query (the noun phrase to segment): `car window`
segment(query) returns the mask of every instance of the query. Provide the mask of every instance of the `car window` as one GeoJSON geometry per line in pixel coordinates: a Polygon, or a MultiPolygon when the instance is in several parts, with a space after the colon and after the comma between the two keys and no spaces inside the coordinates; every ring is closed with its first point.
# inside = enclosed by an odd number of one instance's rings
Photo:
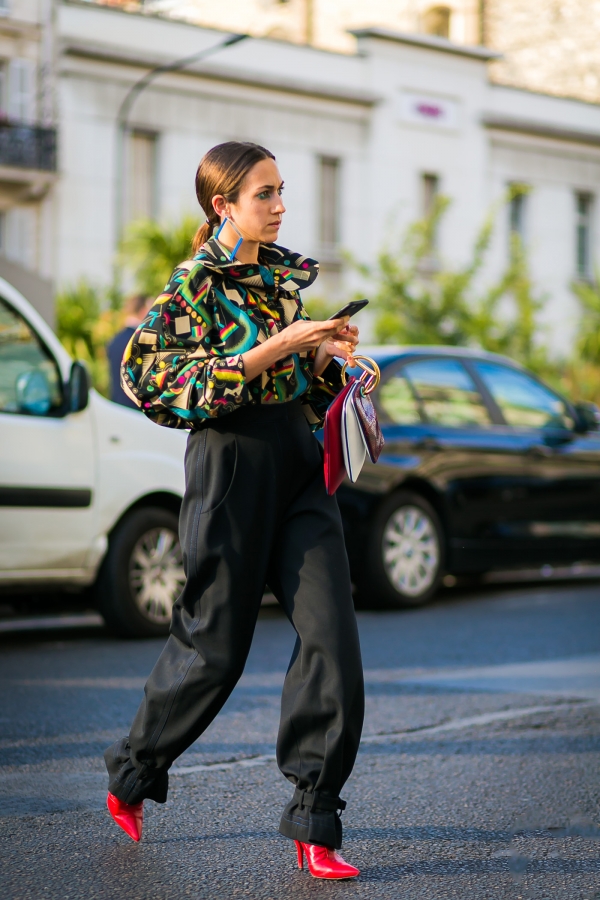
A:
{"type": "Polygon", "coordinates": [[[507,424],[519,428],[564,428],[571,429],[575,426],[564,401],[549,389],[540,384],[527,374],[496,363],[486,362],[476,362],[475,366],[484,383],[502,412],[507,424]]]}
{"type": "Polygon", "coordinates": [[[378,393],[380,405],[391,421],[397,424],[414,424],[422,421],[417,400],[413,391],[402,370],[390,377],[381,387],[378,393]]]}
{"type": "Polygon", "coordinates": [[[432,424],[456,427],[463,426],[489,427],[491,423],[489,413],[481,395],[471,377],[459,360],[445,359],[430,359],[407,364],[403,370],[420,400],[427,419],[432,424]]]}
{"type": "Polygon", "coordinates": [[[61,381],[56,363],[41,344],[37,336],[23,318],[0,297],[0,412],[18,413],[40,415],[50,414],[62,405],[61,381]]]}

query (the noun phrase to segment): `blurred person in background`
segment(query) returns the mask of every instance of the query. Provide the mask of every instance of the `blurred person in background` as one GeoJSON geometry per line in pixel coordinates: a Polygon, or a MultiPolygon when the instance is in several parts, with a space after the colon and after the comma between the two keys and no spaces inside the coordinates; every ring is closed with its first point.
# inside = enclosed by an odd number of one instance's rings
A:
{"type": "Polygon", "coordinates": [[[112,339],[107,346],[107,355],[109,363],[110,377],[110,397],[112,401],[131,408],[138,409],[137,404],[121,389],[120,378],[121,364],[125,350],[139,324],[143,321],[154,299],[141,294],[135,294],[127,298],[125,305],[126,316],[124,326],[112,339]]]}

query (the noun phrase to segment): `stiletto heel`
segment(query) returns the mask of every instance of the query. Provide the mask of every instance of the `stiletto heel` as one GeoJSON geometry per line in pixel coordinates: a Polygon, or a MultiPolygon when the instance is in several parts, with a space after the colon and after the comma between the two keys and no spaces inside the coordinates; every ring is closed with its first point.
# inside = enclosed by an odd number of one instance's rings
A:
{"type": "Polygon", "coordinates": [[[298,855],[298,868],[303,869],[303,857],[306,856],[309,872],[315,878],[338,880],[357,877],[361,873],[357,868],[347,863],[335,849],[295,841],[298,855]]]}
{"type": "Polygon", "coordinates": [[[107,807],[113,819],[134,841],[139,842],[142,836],[143,820],[143,802],[136,804],[128,804],[120,800],[115,796],[109,792],[107,798],[107,807]]]}

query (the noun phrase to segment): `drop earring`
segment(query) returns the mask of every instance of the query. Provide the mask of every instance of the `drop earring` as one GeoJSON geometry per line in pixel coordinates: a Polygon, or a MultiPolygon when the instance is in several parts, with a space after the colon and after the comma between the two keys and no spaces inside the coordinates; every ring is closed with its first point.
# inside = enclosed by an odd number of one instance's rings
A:
{"type": "Polygon", "coordinates": [[[232,251],[230,253],[230,261],[234,260],[237,252],[242,243],[244,238],[234,221],[226,216],[222,221],[215,235],[215,239],[219,240],[218,239],[221,232],[227,222],[229,222],[231,226],[239,237],[239,239],[232,251]]]}

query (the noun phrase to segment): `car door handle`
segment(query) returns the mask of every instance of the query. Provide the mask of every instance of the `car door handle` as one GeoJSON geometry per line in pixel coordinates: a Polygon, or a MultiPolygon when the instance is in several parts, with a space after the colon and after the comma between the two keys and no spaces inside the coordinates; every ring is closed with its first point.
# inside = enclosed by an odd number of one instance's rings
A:
{"type": "Polygon", "coordinates": [[[551,456],[553,452],[551,448],[544,444],[532,444],[528,449],[528,454],[535,457],[540,458],[547,458],[551,456]]]}

